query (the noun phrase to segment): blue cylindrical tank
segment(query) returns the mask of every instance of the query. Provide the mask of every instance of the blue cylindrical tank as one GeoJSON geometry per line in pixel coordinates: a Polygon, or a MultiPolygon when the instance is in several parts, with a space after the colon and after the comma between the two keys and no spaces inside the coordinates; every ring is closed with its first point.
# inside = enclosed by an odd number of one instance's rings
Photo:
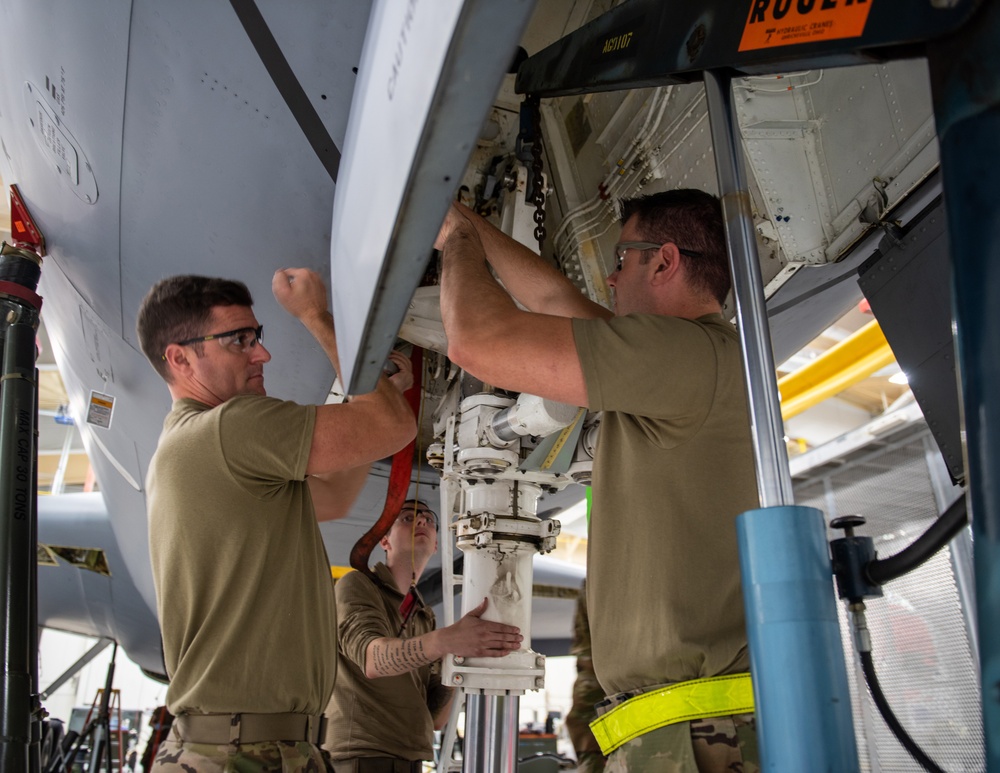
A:
{"type": "Polygon", "coordinates": [[[808,771],[815,773],[857,773],[859,766],[844,655],[836,608],[836,599],[823,514],[813,507],[783,506],[748,511],[737,517],[738,540],[762,770],[777,773],[808,771]]]}

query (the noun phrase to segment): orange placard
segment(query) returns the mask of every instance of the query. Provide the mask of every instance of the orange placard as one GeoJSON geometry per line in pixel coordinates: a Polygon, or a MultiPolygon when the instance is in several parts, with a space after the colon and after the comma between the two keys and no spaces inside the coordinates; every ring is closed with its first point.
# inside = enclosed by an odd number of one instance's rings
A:
{"type": "Polygon", "coordinates": [[[749,0],[750,8],[738,51],[745,51],[861,36],[863,32],[873,0],[749,0]]]}

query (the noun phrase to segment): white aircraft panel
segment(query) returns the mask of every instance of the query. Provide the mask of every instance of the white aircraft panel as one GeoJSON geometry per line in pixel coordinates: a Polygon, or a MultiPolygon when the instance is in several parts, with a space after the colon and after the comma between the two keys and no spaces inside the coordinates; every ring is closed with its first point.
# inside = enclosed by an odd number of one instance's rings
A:
{"type": "Polygon", "coordinates": [[[790,262],[820,264],[843,258],[843,250],[865,232],[866,224],[897,203],[938,166],[931,102],[924,61],[908,61],[792,73],[781,76],[754,76],[736,80],[734,93],[751,173],[762,195],[759,206],[769,222],[759,232],[780,242],[785,256],[790,262]]]}
{"type": "Polygon", "coordinates": [[[382,0],[373,7],[356,87],[333,209],[331,252],[331,279],[343,382],[350,394],[370,391],[392,346],[411,295],[425,269],[434,238],[472,150],[481,125],[535,2],[528,0],[441,0],[435,4],[382,0]]]}

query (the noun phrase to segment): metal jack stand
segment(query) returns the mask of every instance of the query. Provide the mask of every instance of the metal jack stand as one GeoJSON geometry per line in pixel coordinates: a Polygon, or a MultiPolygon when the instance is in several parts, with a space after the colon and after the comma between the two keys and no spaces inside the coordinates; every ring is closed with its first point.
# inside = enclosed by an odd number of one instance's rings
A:
{"type": "MultiPolygon", "coordinates": [[[[56,773],[60,771],[71,773],[78,754],[86,745],[91,749],[86,769],[87,773],[95,773],[102,769],[110,772],[116,770],[113,758],[111,720],[111,703],[113,692],[112,686],[114,675],[118,642],[115,642],[108,667],[105,686],[98,694],[96,715],[88,715],[88,721],[81,733],[57,755],[48,769],[48,773],[56,773]]],[[[120,717],[116,731],[119,735],[118,744],[119,753],[121,749],[121,724],[120,717]]]]}
{"type": "MultiPolygon", "coordinates": [[[[445,624],[454,622],[453,590],[461,582],[463,614],[489,599],[484,619],[498,620],[518,626],[525,638],[523,648],[500,658],[445,657],[441,680],[466,692],[466,728],[463,753],[464,773],[513,773],[517,766],[519,697],[526,691],[544,687],[544,657],[530,649],[530,633],[534,554],[552,551],[559,531],[559,522],[538,517],[538,501],[543,493],[564,487],[585,471],[572,469],[585,419],[583,410],[524,394],[517,400],[491,392],[480,392],[460,400],[457,413],[446,420],[441,434],[445,443],[434,451],[442,460],[442,513],[447,513],[457,547],[464,555],[463,575],[459,579],[449,570],[453,567],[451,535],[442,541],[445,624]],[[545,459],[536,466],[528,454],[530,437],[551,436],[552,448],[541,445],[535,449],[545,459]],[[554,459],[564,458],[564,472],[555,472],[554,459]]],[[[441,763],[449,765],[454,728],[450,722],[441,763]]]]}

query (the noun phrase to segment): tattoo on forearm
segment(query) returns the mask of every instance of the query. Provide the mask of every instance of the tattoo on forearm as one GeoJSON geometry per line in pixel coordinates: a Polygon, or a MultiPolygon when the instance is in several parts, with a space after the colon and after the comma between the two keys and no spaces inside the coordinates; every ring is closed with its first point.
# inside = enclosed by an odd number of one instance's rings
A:
{"type": "Polygon", "coordinates": [[[424,651],[423,642],[418,639],[384,639],[373,644],[372,649],[373,664],[376,672],[379,676],[388,676],[406,673],[433,662],[424,651]]]}

